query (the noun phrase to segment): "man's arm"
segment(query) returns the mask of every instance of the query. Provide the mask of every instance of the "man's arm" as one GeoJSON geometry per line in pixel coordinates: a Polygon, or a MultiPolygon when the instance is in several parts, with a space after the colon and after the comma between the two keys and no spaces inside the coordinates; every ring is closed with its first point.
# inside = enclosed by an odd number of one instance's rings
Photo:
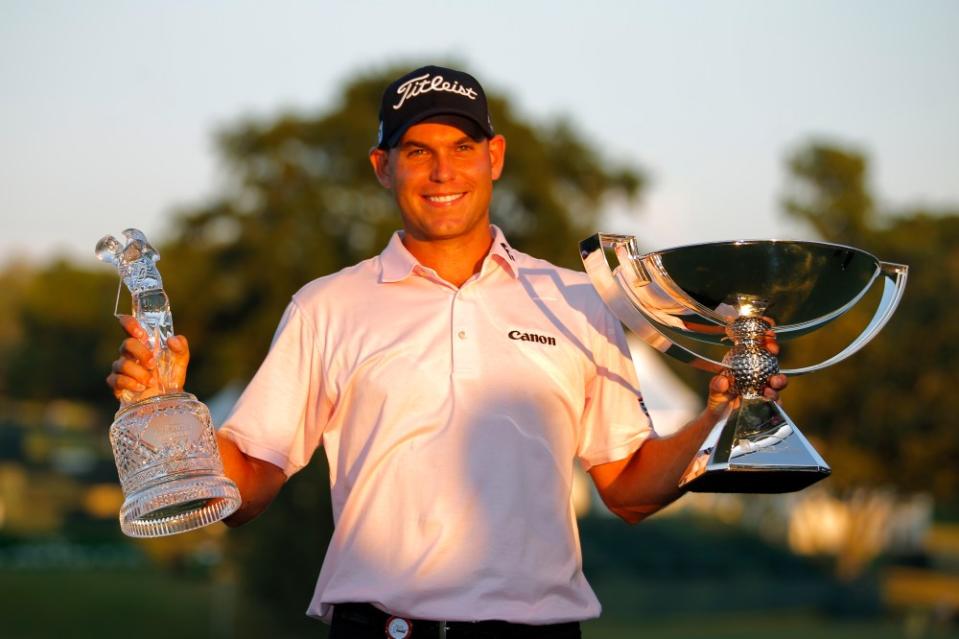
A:
{"type": "MultiPolygon", "coordinates": [[[[286,481],[286,474],[276,465],[247,455],[229,438],[217,433],[217,441],[226,476],[236,483],[241,495],[241,507],[223,522],[232,527],[241,525],[261,514],[273,500],[286,481]]],[[[121,343],[120,356],[113,364],[112,371],[106,381],[118,399],[125,390],[149,396],[151,391],[160,392],[154,355],[147,344],[145,331],[132,316],[121,316],[118,320],[130,336],[121,343]]],[[[174,336],[167,340],[174,387],[183,388],[190,356],[188,342],[184,336],[174,336]]]]}
{"type": "Polygon", "coordinates": [[[244,454],[233,441],[224,435],[217,433],[217,441],[224,468],[225,474],[236,483],[240,492],[242,502],[240,508],[229,517],[224,519],[224,523],[231,527],[239,526],[255,518],[265,510],[277,495],[287,479],[285,473],[277,466],[269,462],[244,454]]]}
{"type": "MultiPolygon", "coordinates": [[[[707,436],[733,402],[738,399],[728,377],[718,374],[711,379],[706,407],[699,416],[679,431],[668,437],[647,439],[630,457],[592,467],[589,472],[603,501],[612,512],[631,524],[635,524],[679,498],[685,492],[677,486],[681,476],[707,436]]],[[[764,396],[774,401],[779,399],[778,391],[786,387],[788,381],[785,375],[777,374],[769,378],[764,396]]],[[[774,335],[769,335],[765,347],[776,355],[779,350],[774,335]]]]}

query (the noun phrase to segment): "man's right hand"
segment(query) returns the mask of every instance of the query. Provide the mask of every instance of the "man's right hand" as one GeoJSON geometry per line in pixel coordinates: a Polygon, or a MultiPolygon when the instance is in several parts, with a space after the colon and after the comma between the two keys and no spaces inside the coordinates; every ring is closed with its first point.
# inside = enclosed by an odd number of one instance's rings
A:
{"type": "MultiPolygon", "coordinates": [[[[126,315],[118,316],[119,322],[129,336],[121,344],[119,358],[113,362],[112,370],[105,380],[118,400],[134,395],[142,399],[165,391],[160,386],[157,357],[161,354],[150,349],[146,332],[133,316],[126,315]]],[[[164,356],[166,360],[163,367],[167,369],[168,386],[166,392],[183,389],[189,361],[189,346],[186,338],[181,335],[169,337],[167,343],[168,351],[164,356]]]]}

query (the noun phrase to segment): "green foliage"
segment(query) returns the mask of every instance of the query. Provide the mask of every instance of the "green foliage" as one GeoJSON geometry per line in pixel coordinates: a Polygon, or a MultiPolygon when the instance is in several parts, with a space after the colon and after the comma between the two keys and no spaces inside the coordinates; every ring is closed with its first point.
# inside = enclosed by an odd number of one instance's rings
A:
{"type": "MultiPolygon", "coordinates": [[[[879,216],[866,187],[868,162],[856,152],[816,143],[804,148],[788,161],[793,174],[787,212],[811,223],[826,240],[860,247],[887,261],[909,265],[910,269],[905,295],[893,319],[870,345],[842,364],[793,382],[785,398],[789,412],[805,432],[825,439],[824,454],[833,467],[834,479],[840,486],[891,484],[910,490],[933,491],[941,504],[955,504],[959,498],[959,472],[954,463],[959,454],[959,434],[953,413],[955,390],[959,384],[959,325],[954,321],[953,298],[959,295],[959,211],[909,211],[879,216]]],[[[878,295],[872,294],[844,318],[795,346],[787,346],[786,366],[793,360],[818,361],[838,351],[856,336],[872,315],[878,295]]]]}
{"type": "Polygon", "coordinates": [[[119,332],[112,317],[117,285],[117,276],[102,272],[94,273],[60,261],[34,272],[15,267],[0,276],[4,308],[0,324],[0,393],[24,399],[47,400],[65,397],[112,403],[113,399],[103,381],[109,371],[109,363],[116,356],[119,332]]]}
{"type": "Polygon", "coordinates": [[[579,521],[584,571],[603,604],[602,622],[618,621],[636,624],[637,620],[685,618],[691,614],[738,615],[743,618],[762,612],[778,611],[782,614],[802,610],[863,615],[875,614],[880,608],[877,575],[868,574],[854,584],[837,581],[825,563],[794,554],[786,546],[773,544],[737,525],[723,523],[713,518],[664,513],[633,527],[626,527],[617,519],[606,517],[588,517],[579,521]]]}
{"type": "Polygon", "coordinates": [[[842,150],[820,142],[813,142],[792,155],[788,161],[788,167],[793,178],[790,192],[784,203],[787,212],[791,215],[809,222],[824,239],[856,245],[867,236],[874,221],[873,200],[866,189],[867,161],[865,157],[855,152],[842,150]]]}

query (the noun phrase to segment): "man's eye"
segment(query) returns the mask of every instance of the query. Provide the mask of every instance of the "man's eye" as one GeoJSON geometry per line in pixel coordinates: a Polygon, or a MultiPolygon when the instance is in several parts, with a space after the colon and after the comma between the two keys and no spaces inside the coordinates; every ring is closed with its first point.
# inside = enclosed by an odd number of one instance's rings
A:
{"type": "Polygon", "coordinates": [[[457,148],[458,151],[463,152],[467,152],[472,150],[473,149],[473,145],[464,143],[465,144],[460,144],[457,148]]]}
{"type": "Polygon", "coordinates": [[[425,149],[413,149],[408,152],[407,156],[410,157],[419,157],[425,155],[426,152],[425,149]]]}

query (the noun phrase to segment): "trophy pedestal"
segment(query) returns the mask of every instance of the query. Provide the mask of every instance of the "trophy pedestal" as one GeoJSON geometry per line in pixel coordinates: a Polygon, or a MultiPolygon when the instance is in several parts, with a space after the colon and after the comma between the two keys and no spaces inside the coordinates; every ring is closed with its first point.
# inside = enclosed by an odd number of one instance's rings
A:
{"type": "Polygon", "coordinates": [[[746,399],[716,426],[706,445],[693,459],[680,481],[680,487],[693,492],[751,493],[781,493],[798,491],[830,475],[831,469],[778,404],[760,398],[746,399]]]}
{"type": "Polygon", "coordinates": [[[110,438],[123,491],[126,498],[120,512],[120,526],[125,534],[135,537],[157,537],[189,531],[218,521],[230,515],[240,506],[241,500],[237,487],[223,472],[209,410],[190,393],[174,393],[148,398],[119,410],[110,431],[110,438]]]}

